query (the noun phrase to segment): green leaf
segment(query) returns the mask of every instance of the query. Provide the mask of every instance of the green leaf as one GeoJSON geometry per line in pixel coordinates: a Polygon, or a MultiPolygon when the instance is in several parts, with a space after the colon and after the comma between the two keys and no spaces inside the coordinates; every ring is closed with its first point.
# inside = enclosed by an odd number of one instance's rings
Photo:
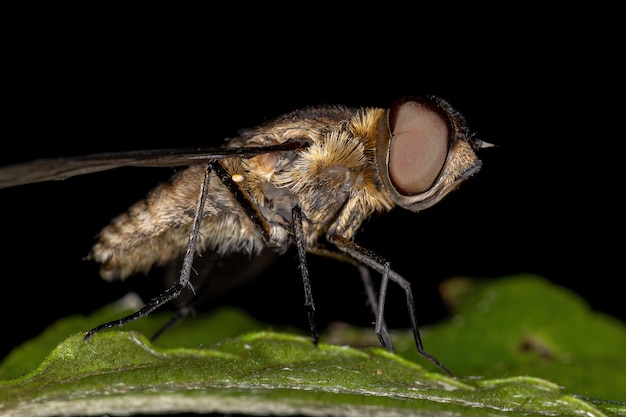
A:
{"type": "Polygon", "coordinates": [[[154,343],[145,338],[167,321],[167,315],[153,315],[122,329],[97,333],[88,343],[83,340],[84,330],[120,315],[119,308],[107,308],[89,318],[71,317],[56,324],[41,335],[13,351],[0,366],[0,414],[8,416],[94,415],[190,412],[213,412],[264,415],[392,416],[427,415],[491,416],[498,415],[626,416],[626,405],[623,401],[623,352],[626,331],[623,323],[588,310],[579,298],[534,276],[518,276],[486,283],[450,282],[457,313],[448,322],[423,330],[424,344],[460,376],[451,379],[418,356],[407,332],[394,332],[396,355],[375,347],[372,329],[354,329],[340,326],[324,335],[324,342],[314,347],[309,338],[292,331],[273,331],[236,310],[223,309],[210,316],[190,317],[154,343]],[[599,377],[584,385],[571,377],[575,369],[594,370],[599,377]],[[369,348],[334,344],[343,337],[357,341],[373,340],[369,348]],[[572,334],[579,331],[593,331],[581,346],[572,334]],[[560,322],[555,311],[563,311],[573,320],[560,322]],[[543,344],[525,343],[541,334],[543,344]],[[535,311],[554,308],[550,317],[535,311]],[[510,303],[519,298],[526,300],[517,305],[510,303]],[[619,388],[612,391],[604,387],[613,385],[619,388]],[[611,347],[592,346],[617,343],[611,347]]]}
{"type": "MultiPolygon", "coordinates": [[[[626,401],[626,324],[611,316],[591,310],[586,301],[567,289],[554,285],[542,278],[532,275],[519,275],[482,281],[463,279],[449,280],[442,291],[451,298],[457,313],[447,321],[429,329],[428,348],[450,367],[464,376],[476,375],[485,378],[519,375],[530,375],[551,380],[564,387],[566,392],[607,400],[626,401]]],[[[416,356],[406,355],[410,360],[416,356]]]]}

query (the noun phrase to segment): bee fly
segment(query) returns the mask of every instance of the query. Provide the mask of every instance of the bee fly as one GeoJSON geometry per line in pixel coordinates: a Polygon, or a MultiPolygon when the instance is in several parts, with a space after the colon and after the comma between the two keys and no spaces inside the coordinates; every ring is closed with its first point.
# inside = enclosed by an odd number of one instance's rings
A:
{"type": "Polygon", "coordinates": [[[154,266],[182,257],[183,265],[177,282],[134,314],[98,326],[86,333],[85,340],[104,329],[122,325],[146,315],[179,296],[186,287],[191,289],[190,276],[195,252],[213,251],[220,255],[234,253],[257,254],[265,248],[282,254],[295,244],[300,263],[305,295],[305,306],[314,343],[319,341],[314,319],[314,306],[307,265],[307,253],[329,257],[354,264],[359,270],[375,317],[375,331],[382,346],[393,349],[384,319],[384,309],[388,280],[393,281],[404,290],[416,346],[420,354],[451,375],[442,363],[424,350],[418,328],[414,303],[409,281],[391,269],[389,261],[354,242],[354,238],[362,223],[374,213],[387,211],[397,206],[416,212],[432,206],[481,168],[475,151],[490,145],[470,134],[463,117],[445,101],[433,96],[399,99],[390,109],[334,106],[310,107],[294,111],[254,128],[243,131],[219,148],[137,151],[39,160],[0,168],[0,188],[66,178],[126,166],[187,166],[166,183],[158,186],[102,230],[88,257],[101,265],[100,275],[107,281],[122,280],[136,273],[146,273],[154,266]],[[381,274],[382,280],[377,294],[367,268],[381,274]]]}

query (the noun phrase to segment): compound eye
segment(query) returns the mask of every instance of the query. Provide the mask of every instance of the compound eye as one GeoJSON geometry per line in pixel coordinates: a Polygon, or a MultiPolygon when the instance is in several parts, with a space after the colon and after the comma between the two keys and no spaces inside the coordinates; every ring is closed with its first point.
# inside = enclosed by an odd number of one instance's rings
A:
{"type": "Polygon", "coordinates": [[[451,128],[444,112],[429,102],[411,101],[405,101],[399,103],[391,109],[389,123],[391,131],[391,138],[389,158],[389,171],[391,182],[402,195],[412,195],[424,192],[431,188],[442,170],[445,163],[448,151],[451,128]]]}

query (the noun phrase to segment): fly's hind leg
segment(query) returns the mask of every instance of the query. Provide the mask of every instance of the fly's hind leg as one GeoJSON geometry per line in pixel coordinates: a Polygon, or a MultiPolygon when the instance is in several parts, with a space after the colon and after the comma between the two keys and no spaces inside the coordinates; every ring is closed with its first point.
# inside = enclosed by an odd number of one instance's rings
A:
{"type": "MultiPolygon", "coordinates": [[[[221,256],[213,252],[208,252],[197,258],[194,265],[194,271],[198,271],[194,279],[194,286],[197,295],[188,297],[175,306],[176,310],[168,322],[157,331],[149,340],[155,340],[186,317],[194,313],[198,307],[212,302],[237,288],[241,287],[254,280],[270,267],[281,255],[270,248],[265,248],[257,255],[251,258],[248,254],[234,253],[221,256]]],[[[181,269],[181,262],[177,261],[170,264],[166,273],[170,285],[173,280],[178,280],[178,276],[181,269]]],[[[181,298],[185,298],[185,294],[181,294],[181,298]]]]}
{"type": "Polygon", "coordinates": [[[386,291],[389,279],[395,282],[403,289],[405,293],[408,311],[415,342],[418,352],[425,358],[437,366],[449,375],[453,377],[453,373],[435,357],[424,350],[419,330],[412,291],[410,284],[407,280],[392,270],[388,261],[374,253],[362,247],[350,240],[338,235],[329,236],[329,241],[334,244],[337,248],[351,257],[378,272],[382,275],[382,279],[379,297],[376,321],[376,332],[384,347],[384,339],[381,334],[383,326],[384,308],[384,304],[386,296],[386,291]]]}
{"type": "Polygon", "coordinates": [[[186,287],[190,286],[190,277],[202,215],[207,197],[210,174],[215,162],[209,162],[205,163],[203,180],[194,218],[187,247],[185,253],[179,281],[164,292],[151,300],[142,308],[136,312],[120,319],[102,324],[92,329],[85,334],[84,339],[86,342],[94,335],[100,331],[117,326],[122,326],[141,317],[145,317],[158,308],[172,300],[177,298],[186,287]]]}

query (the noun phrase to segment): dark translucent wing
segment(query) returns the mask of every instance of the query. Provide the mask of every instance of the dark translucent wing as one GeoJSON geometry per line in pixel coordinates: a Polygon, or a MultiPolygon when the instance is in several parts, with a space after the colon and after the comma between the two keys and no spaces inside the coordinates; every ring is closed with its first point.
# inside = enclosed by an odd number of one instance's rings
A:
{"type": "Polygon", "coordinates": [[[300,139],[292,139],[278,145],[222,148],[172,149],[137,151],[95,154],[91,155],[64,158],[44,159],[0,167],[0,188],[5,188],[47,181],[62,180],[70,177],[98,172],[123,167],[168,167],[193,165],[204,161],[230,157],[249,157],[270,152],[294,150],[308,146],[308,142],[300,139]]]}

